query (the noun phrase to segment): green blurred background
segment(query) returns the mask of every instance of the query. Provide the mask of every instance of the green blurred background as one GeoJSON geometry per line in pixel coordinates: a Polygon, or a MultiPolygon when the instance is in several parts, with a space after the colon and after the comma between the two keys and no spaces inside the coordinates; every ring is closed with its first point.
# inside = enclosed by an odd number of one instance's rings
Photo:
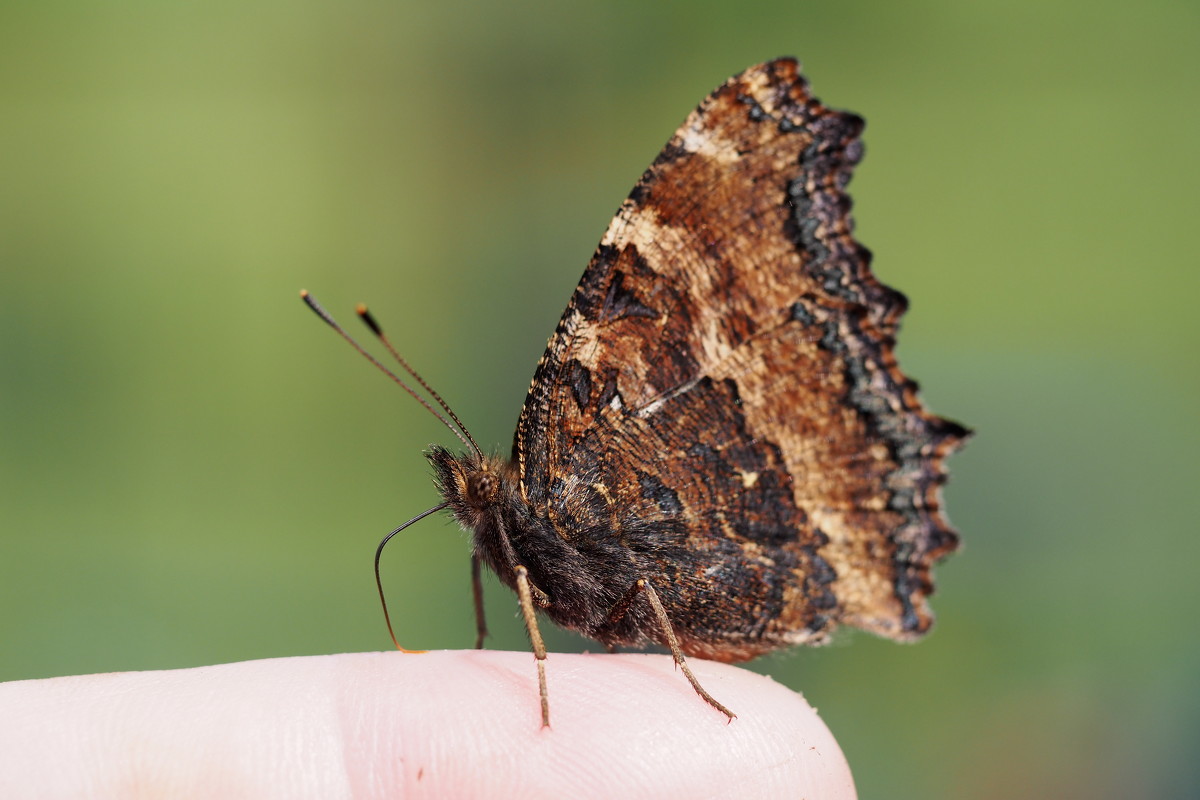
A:
{"type": "MultiPolygon", "coordinates": [[[[1198,450],[1195,232],[1200,154],[1200,7],[1185,2],[777,2],[421,4],[357,0],[342,3],[4,2],[0,12],[0,679],[196,665],[244,659],[389,647],[370,577],[370,553],[383,532],[436,502],[421,448],[452,437],[318,323],[295,295],[304,286],[351,324],[353,302],[367,300],[403,351],[445,395],[481,441],[506,449],[533,367],[610,215],[684,115],[712,88],[747,65],[786,53],[798,55],[822,100],[866,115],[868,156],[852,184],[861,239],[875,251],[877,274],[911,296],[899,356],[935,410],[977,428],[978,436],[954,462],[948,502],[966,550],[939,568],[938,631],[914,648],[851,634],[839,645],[761,660],[752,666],[807,694],[842,741],[864,797],[1180,797],[1200,786],[1199,540],[1193,516],[1198,450]]],[[[466,536],[442,520],[409,529],[385,565],[402,641],[427,648],[469,647],[473,639],[466,536]]],[[[491,582],[489,606],[497,648],[525,648],[513,595],[491,582]]],[[[585,649],[586,641],[555,632],[552,648],[585,649]]]]}

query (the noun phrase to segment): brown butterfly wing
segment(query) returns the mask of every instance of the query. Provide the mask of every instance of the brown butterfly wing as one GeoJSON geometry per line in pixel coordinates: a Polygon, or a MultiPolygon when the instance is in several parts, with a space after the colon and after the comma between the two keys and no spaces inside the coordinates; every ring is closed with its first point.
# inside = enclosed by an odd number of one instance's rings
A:
{"type": "Polygon", "coordinates": [[[931,565],[956,548],[958,539],[941,512],[942,461],[966,436],[964,428],[927,413],[894,360],[894,335],[907,301],[871,275],[869,252],[854,241],[845,186],[861,154],[861,118],[825,107],[812,97],[794,59],[782,59],[749,69],[720,87],[690,115],[624,202],[603,238],[541,360],[519,422],[514,445],[523,498],[564,537],[613,535],[653,562],[655,581],[688,653],[735,661],[790,643],[819,640],[840,621],[896,639],[914,638],[930,626],[931,565]]]}

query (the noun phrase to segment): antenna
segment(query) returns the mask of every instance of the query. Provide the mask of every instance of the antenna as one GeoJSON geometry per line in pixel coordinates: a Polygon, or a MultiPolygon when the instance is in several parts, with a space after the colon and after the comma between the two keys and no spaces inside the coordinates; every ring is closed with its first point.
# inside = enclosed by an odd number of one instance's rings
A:
{"type": "Polygon", "coordinates": [[[449,415],[449,419],[437,410],[402,379],[363,348],[354,338],[350,336],[307,290],[301,290],[300,296],[307,305],[312,310],[359,353],[403,389],[439,420],[465,445],[482,458],[483,454],[476,442],[446,403],[442,399],[398,354],[384,335],[374,319],[363,305],[359,305],[358,314],[373,332],[384,344],[403,369],[411,376],[432,396],[441,408],[449,415]]]}
{"type": "Polygon", "coordinates": [[[469,432],[446,402],[408,363],[399,353],[387,337],[365,304],[359,303],[356,307],[356,312],[360,318],[381,342],[399,365],[429,394],[454,422],[470,442],[470,445],[477,455],[482,456],[482,452],[469,432]]]}

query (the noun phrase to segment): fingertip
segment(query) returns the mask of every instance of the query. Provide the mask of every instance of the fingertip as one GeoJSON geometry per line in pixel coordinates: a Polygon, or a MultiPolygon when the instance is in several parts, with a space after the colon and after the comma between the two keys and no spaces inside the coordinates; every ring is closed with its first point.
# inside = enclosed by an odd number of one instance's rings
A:
{"type": "Polygon", "coordinates": [[[265,660],[182,670],[71,677],[0,685],[0,715],[23,723],[0,730],[0,784],[45,796],[75,796],[95,787],[158,786],[189,797],[396,797],[413,793],[429,796],[618,796],[626,798],[677,796],[854,798],[849,768],[831,733],[804,698],[768,678],[730,666],[695,660],[688,662],[704,687],[739,715],[731,721],[699,698],[668,656],[551,654],[546,663],[553,727],[542,727],[534,656],[525,652],[470,651],[392,652],[265,660]]]}
{"type": "MultiPolygon", "coordinates": [[[[488,651],[436,651],[417,657],[386,653],[370,667],[374,677],[355,685],[377,687],[375,718],[396,736],[392,746],[423,765],[424,789],[443,794],[468,794],[499,785],[539,794],[570,793],[573,787],[585,786],[598,796],[651,797],[670,795],[742,797],[798,796],[856,798],[850,769],[833,735],[804,698],[769,678],[726,665],[694,660],[689,662],[702,684],[738,715],[730,720],[698,697],[667,656],[636,654],[606,655],[550,654],[547,663],[552,725],[541,726],[534,658],[528,653],[488,651]]],[[[378,754],[372,754],[361,767],[369,770],[378,754]]]]}

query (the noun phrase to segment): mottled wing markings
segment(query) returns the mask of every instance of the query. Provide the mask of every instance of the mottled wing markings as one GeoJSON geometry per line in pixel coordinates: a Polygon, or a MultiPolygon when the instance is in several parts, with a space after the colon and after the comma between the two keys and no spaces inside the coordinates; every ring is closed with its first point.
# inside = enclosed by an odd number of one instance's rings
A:
{"type": "Polygon", "coordinates": [[[930,566],[957,546],[957,537],[940,510],[941,461],[966,436],[963,428],[927,413],[894,361],[894,335],[907,302],[870,273],[870,253],[853,239],[846,184],[861,155],[861,118],[826,108],[811,96],[794,60],[780,59],[735,76],[700,105],[665,147],[612,220],[536,372],[513,442],[523,496],[566,539],[650,539],[640,554],[670,578],[662,598],[688,653],[733,661],[797,641],[818,641],[840,621],[900,640],[921,634],[929,627],[930,566]],[[763,598],[753,609],[735,602],[744,595],[763,598]]]}

